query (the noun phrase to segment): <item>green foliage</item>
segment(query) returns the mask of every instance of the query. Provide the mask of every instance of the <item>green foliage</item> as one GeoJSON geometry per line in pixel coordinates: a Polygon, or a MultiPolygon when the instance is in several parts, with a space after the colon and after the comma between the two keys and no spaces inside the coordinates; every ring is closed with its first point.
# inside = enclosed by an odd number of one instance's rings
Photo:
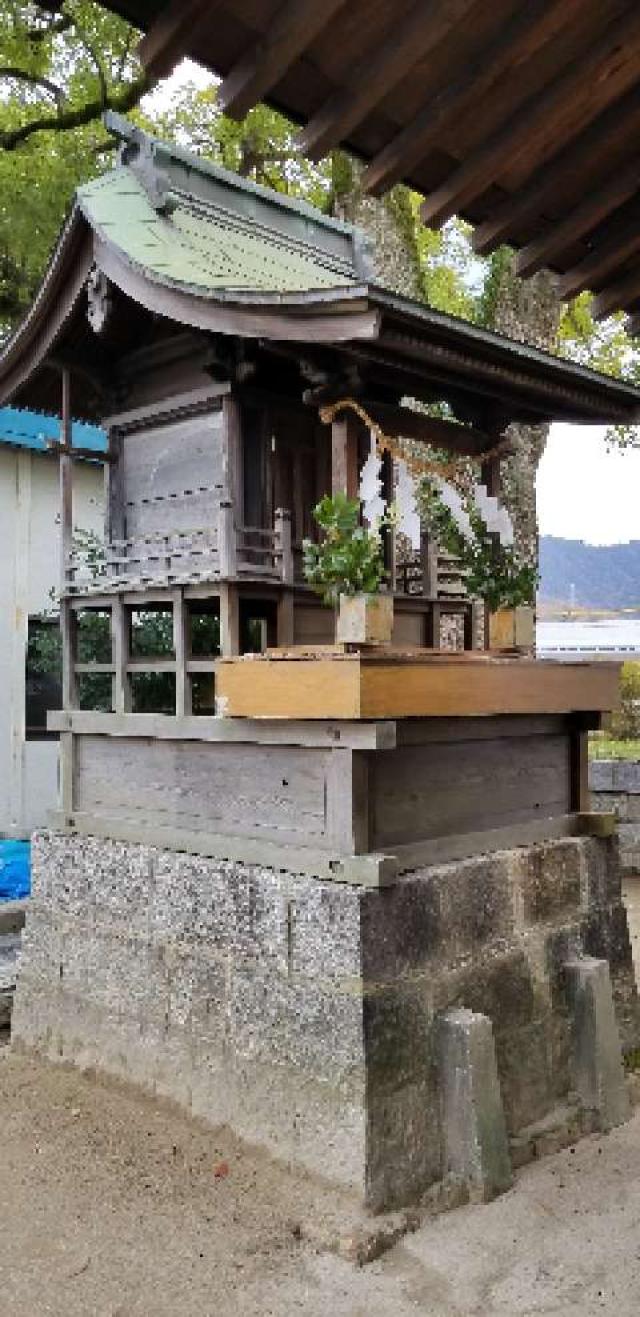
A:
{"type": "Polygon", "coordinates": [[[360,502],[339,492],[331,496],[327,495],[316,505],[313,516],[324,534],[319,545],[307,539],[303,541],[303,566],[306,580],[321,593],[325,602],[335,606],[341,594],[350,595],[361,593],[376,594],[386,576],[383,558],[383,547],[380,535],[370,531],[360,525],[360,502]]]}
{"type": "Polygon", "coordinates": [[[536,567],[520,560],[515,548],[501,544],[496,536],[488,531],[475,506],[468,499],[466,508],[472,535],[465,535],[457,523],[451,511],[443,502],[433,481],[428,477],[423,477],[418,487],[417,496],[421,515],[430,532],[441,546],[456,556],[466,572],[466,587],[471,598],[484,598],[492,611],[505,607],[515,607],[522,604],[531,605],[534,601],[537,578],[536,567]]]}
{"type": "Polygon", "coordinates": [[[628,661],[622,664],[620,680],[620,704],[618,709],[612,713],[610,724],[610,735],[613,740],[630,741],[640,737],[640,662],[634,661],[628,661]]]}
{"type": "Polygon", "coordinates": [[[0,7],[0,335],[23,314],[31,301],[77,184],[99,174],[113,145],[100,122],[101,112],[108,107],[125,110],[136,104],[148,84],[132,54],[139,34],[129,25],[88,0],[67,0],[56,7],[6,0],[0,7]]]}
{"type": "Polygon", "coordinates": [[[590,733],[589,740],[589,757],[593,759],[620,759],[630,761],[640,761],[640,739],[622,740],[615,740],[605,733],[590,733]]]}

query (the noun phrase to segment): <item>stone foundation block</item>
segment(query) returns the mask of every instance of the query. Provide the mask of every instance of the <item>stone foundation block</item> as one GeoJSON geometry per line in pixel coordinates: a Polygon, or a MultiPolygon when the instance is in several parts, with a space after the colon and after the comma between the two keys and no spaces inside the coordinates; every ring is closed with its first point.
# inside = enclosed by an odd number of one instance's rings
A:
{"type": "MultiPolygon", "coordinates": [[[[504,1104],[503,1122],[512,1138],[568,1101],[572,1083],[565,962],[594,948],[610,959],[615,999],[629,1049],[638,1046],[637,1001],[614,842],[583,838],[547,843],[409,871],[392,886],[375,890],[260,866],[217,860],[130,843],[47,832],[33,838],[33,893],[27,916],[13,1022],[15,1040],[52,1058],[103,1070],[170,1097],[213,1124],[229,1122],[238,1134],[353,1191],[375,1212],[432,1197],[454,1162],[445,1133],[445,1112],[464,1100],[443,1068],[440,1018],[453,1011],[447,1064],[466,1053],[465,1103],[474,1120],[504,1104]]],[[[507,1182],[501,1153],[494,1171],[481,1155],[475,1166],[481,1185],[507,1182]]]]}
{"type": "Polygon", "coordinates": [[[621,1046],[614,1013],[611,981],[607,962],[590,956],[567,962],[566,970],[570,1004],[572,1015],[574,1079],[577,1091],[584,1106],[597,1112],[603,1129],[615,1127],[628,1119],[630,1113],[622,1063],[621,1046]]]}
{"type": "Polygon", "coordinates": [[[447,1011],[440,1021],[438,1031],[441,1092],[443,1115],[444,1173],[468,1185],[473,1196],[486,1201],[511,1186],[512,1174],[496,1061],[492,1025],[488,1018],[466,1009],[447,1011]]]}

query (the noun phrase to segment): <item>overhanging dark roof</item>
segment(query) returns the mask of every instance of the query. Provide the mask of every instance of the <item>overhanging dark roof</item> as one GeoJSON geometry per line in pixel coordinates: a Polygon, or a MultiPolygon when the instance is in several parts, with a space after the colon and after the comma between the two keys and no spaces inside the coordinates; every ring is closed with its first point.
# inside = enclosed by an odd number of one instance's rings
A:
{"type": "Polygon", "coordinates": [[[438,226],[456,212],[474,223],[476,250],[486,252],[505,241],[519,248],[519,272],[528,275],[547,265],[560,273],[560,293],[566,298],[586,288],[596,293],[595,310],[599,316],[621,308],[630,313],[632,330],[640,328],[640,188],[637,156],[640,124],[640,7],[636,0],[410,0],[233,0],[166,0],[114,0],[106,5],[147,32],[141,51],[149,69],[163,75],[185,54],[222,75],[221,100],[228,113],[239,118],[263,98],[302,124],[301,147],[315,159],[341,143],[368,162],[363,185],[375,193],[402,179],[426,195],[424,221],[438,226]]]}
{"type": "MultiPolygon", "coordinates": [[[[632,423],[640,417],[640,391],[628,385],[430,309],[369,282],[359,232],[266,189],[254,187],[223,170],[120,124],[125,143],[117,167],[81,189],[33,306],[0,355],[0,401],[16,400],[27,406],[51,406],[50,399],[34,382],[49,365],[66,364],[79,376],[108,378],[113,366],[113,335],[95,333],[87,318],[87,282],[95,266],[120,298],[113,313],[127,332],[126,298],[149,317],[219,335],[292,346],[294,357],[311,348],[342,362],[362,363],[373,380],[384,375],[398,394],[445,398],[462,420],[480,415],[489,432],[512,420],[632,423]]],[[[83,395],[81,387],[75,391],[76,407],[83,395]]],[[[116,356],[123,343],[116,333],[116,356]]]]}

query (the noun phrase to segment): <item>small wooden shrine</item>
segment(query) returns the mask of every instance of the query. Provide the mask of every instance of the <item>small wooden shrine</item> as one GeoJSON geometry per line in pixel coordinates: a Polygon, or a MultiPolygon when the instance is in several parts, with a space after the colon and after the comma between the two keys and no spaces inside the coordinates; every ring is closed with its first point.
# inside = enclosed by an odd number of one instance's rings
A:
{"type": "MultiPolygon", "coordinates": [[[[329,642],[334,634],[332,618],[302,581],[301,539],[314,533],[312,509],[323,492],[342,489],[353,495],[371,442],[368,428],[353,409],[338,410],[331,426],[320,419],[325,406],[351,398],[390,439],[383,461],[383,497],[392,494],[394,438],[484,460],[484,480],[495,493],[498,454],[509,451],[504,434],[511,421],[628,422],[639,414],[637,390],[413,303],[369,283],[366,244],[358,231],[152,139],[112,116],[109,124],[122,140],[117,168],[81,188],[34,306],[0,356],[0,397],[42,409],[98,420],[109,433],[105,556],[88,564],[73,542],[69,455],[61,454],[68,701],[74,703],[82,665],[73,650],[73,618],[88,608],[105,610],[113,616],[113,688],[113,712],[136,711],[136,677],[144,660],[130,652],[130,610],[150,607],[174,609],[175,651],[160,657],[163,672],[175,674],[175,714],[213,708],[211,674],[217,655],[191,646],[191,620],[205,612],[219,617],[219,651],[227,656],[264,645],[329,642]],[[424,404],[446,403],[449,421],[407,407],[408,398],[424,404]]],[[[398,554],[389,535],[385,551],[396,598],[394,643],[438,646],[442,612],[463,616],[466,648],[472,645],[472,608],[449,561],[424,538],[419,555],[398,554]]]]}
{"type": "MultiPolygon", "coordinates": [[[[491,494],[513,421],[632,422],[640,413],[639,391],[416,304],[369,283],[366,247],[357,231],[113,121],[122,143],[117,167],[81,189],[33,308],[0,356],[0,397],[51,410],[63,400],[62,487],[64,709],[50,720],[61,735],[61,803],[55,829],[35,840],[35,900],[16,1004],[16,1034],[31,1047],[135,1079],[355,1190],[374,1209],[408,1202],[451,1174],[472,1174],[445,1132],[447,1069],[436,1066],[443,1014],[465,1007],[446,1024],[456,1038],[472,1013],[493,1056],[493,1027],[500,1077],[494,1125],[506,1150],[505,1129],[526,1148],[536,1146],[529,1128],[571,1099],[570,1026],[561,988],[564,962],[583,948],[609,961],[628,1018],[635,1002],[625,917],[610,843],[589,838],[585,736],[615,700],[615,665],[563,665],[439,650],[441,614],[463,615],[466,649],[471,649],[471,600],[444,592],[432,545],[423,537],[417,559],[406,561],[389,535],[385,550],[395,601],[395,648],[379,655],[332,652],[333,615],[304,584],[301,539],[314,533],[311,509],[326,491],[356,492],[375,426],[384,434],[382,491],[391,494],[395,463],[432,445],[480,461],[491,494]],[[98,419],[108,432],[106,542],[81,552],[73,530],[70,414],[98,419]],[[446,420],[409,406],[445,402],[446,420]],[[86,649],[99,621],[103,651],[86,649]]],[[[509,1182],[506,1151],[490,1189],[509,1182]]],[[[566,1130],[588,1128],[581,1110],[566,1117],[566,1130]]]]}

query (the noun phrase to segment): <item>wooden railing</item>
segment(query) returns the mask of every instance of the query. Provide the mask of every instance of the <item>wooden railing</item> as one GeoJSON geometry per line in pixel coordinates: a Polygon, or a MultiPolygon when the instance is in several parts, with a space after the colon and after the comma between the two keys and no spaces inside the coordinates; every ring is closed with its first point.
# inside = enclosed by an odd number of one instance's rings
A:
{"type": "Polygon", "coordinates": [[[235,526],[232,504],[222,501],[218,509],[218,524],[206,529],[177,530],[111,541],[103,548],[75,548],[67,555],[65,575],[66,592],[70,595],[85,595],[96,591],[108,592],[157,586],[167,586],[239,579],[264,579],[285,584],[293,584],[293,562],[290,515],[285,509],[276,511],[274,528],[235,526]]]}

